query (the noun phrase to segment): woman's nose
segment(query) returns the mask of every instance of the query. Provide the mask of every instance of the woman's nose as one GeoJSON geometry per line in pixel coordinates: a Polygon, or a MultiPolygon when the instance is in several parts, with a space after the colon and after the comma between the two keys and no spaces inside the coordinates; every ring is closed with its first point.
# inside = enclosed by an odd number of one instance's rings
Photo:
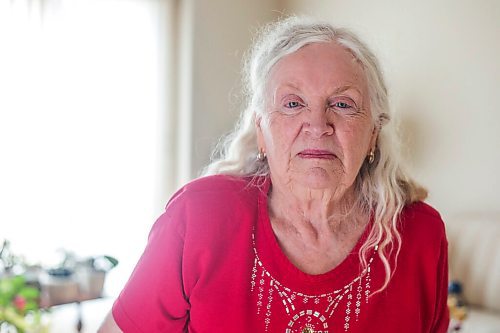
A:
{"type": "Polygon", "coordinates": [[[332,135],[334,132],[334,125],[331,119],[329,119],[328,114],[326,107],[317,107],[309,109],[305,114],[304,124],[303,126],[305,133],[309,134],[315,138],[319,138],[326,135],[332,135]]]}

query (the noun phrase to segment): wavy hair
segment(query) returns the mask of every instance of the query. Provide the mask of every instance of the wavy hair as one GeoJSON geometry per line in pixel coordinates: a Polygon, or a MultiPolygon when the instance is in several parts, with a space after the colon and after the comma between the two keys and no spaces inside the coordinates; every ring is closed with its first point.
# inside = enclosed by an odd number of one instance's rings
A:
{"type": "Polygon", "coordinates": [[[355,181],[356,200],[350,211],[373,217],[374,224],[366,240],[359,250],[359,257],[363,271],[367,266],[368,259],[374,248],[378,245],[377,252],[385,268],[385,281],[379,291],[386,287],[397,266],[397,259],[401,245],[401,238],[397,228],[400,214],[405,205],[425,198],[427,194],[426,190],[416,184],[402,168],[399,156],[399,147],[395,127],[389,124],[391,119],[386,85],[377,59],[365,44],[354,34],[348,30],[334,27],[328,23],[307,18],[294,16],[271,23],[261,29],[245,59],[243,76],[245,87],[246,105],[234,130],[220,142],[214,153],[212,161],[204,170],[203,174],[226,174],[249,177],[268,176],[270,171],[267,162],[258,160],[255,156],[258,152],[255,119],[264,115],[265,109],[265,90],[269,74],[273,66],[285,56],[295,52],[306,45],[314,43],[337,43],[350,52],[357,60],[362,67],[368,83],[368,90],[373,123],[379,130],[373,163],[364,162],[355,181]],[[394,252],[394,260],[389,260],[394,252]]]}

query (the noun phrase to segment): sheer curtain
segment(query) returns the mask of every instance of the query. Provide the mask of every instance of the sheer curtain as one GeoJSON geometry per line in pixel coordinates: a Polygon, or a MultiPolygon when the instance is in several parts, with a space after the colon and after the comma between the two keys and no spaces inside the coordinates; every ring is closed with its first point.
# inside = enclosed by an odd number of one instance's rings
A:
{"type": "Polygon", "coordinates": [[[0,0],[0,240],[9,239],[14,252],[24,255],[28,261],[49,266],[60,260],[58,249],[70,250],[79,256],[106,254],[116,256],[122,263],[108,275],[107,293],[114,296],[120,290],[144,247],[150,227],[162,210],[166,200],[174,186],[175,134],[175,96],[170,79],[175,77],[172,65],[176,57],[172,51],[175,16],[173,1],[165,0],[0,0]]]}

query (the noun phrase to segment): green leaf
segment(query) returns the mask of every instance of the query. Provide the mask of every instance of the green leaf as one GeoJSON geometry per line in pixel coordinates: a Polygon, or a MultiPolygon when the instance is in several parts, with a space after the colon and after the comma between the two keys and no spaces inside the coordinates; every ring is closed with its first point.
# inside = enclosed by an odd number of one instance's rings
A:
{"type": "Polygon", "coordinates": [[[3,278],[5,279],[0,279],[0,295],[11,294],[15,293],[14,287],[10,279],[8,278],[3,278]]]}
{"type": "Polygon", "coordinates": [[[5,320],[9,323],[15,326],[18,331],[18,332],[22,331],[26,331],[27,325],[24,319],[24,316],[19,315],[13,308],[6,308],[4,312],[5,320]]]}
{"type": "Polygon", "coordinates": [[[25,307],[25,311],[33,311],[38,310],[38,303],[35,301],[27,301],[25,307]]]}
{"type": "Polygon", "coordinates": [[[0,304],[4,305],[4,306],[10,303],[10,301],[14,296],[15,295],[17,290],[13,282],[12,278],[7,278],[0,280],[0,304]]]}
{"type": "Polygon", "coordinates": [[[105,255],[104,258],[105,258],[111,263],[112,267],[113,268],[117,266],[119,262],[116,258],[109,256],[105,255]]]}
{"type": "Polygon", "coordinates": [[[29,300],[36,299],[38,298],[40,293],[39,290],[33,287],[23,287],[18,293],[18,295],[23,296],[25,299],[29,300]]]}
{"type": "Polygon", "coordinates": [[[19,275],[11,278],[11,282],[16,291],[17,290],[21,289],[24,286],[26,281],[24,276],[20,275],[19,275]]]}

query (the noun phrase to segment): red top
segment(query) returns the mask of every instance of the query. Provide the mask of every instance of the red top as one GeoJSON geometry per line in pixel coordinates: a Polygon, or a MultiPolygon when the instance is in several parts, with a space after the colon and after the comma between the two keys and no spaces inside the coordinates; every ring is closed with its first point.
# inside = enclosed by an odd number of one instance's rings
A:
{"type": "Polygon", "coordinates": [[[370,224],[358,243],[344,261],[331,271],[320,275],[306,274],[294,266],[282,252],[272,230],[267,209],[267,195],[270,185],[269,179],[260,188],[250,184],[247,179],[218,175],[195,180],[178,191],[170,201],[165,212],[153,226],[146,249],[128,282],[113,307],[113,317],[123,332],[197,332],[395,332],[446,332],[448,324],[447,295],[447,244],[443,223],[438,213],[425,203],[416,203],[404,208],[400,226],[402,245],[396,270],[387,288],[379,293],[373,293],[383,284],[385,273],[381,261],[375,252],[371,256],[368,269],[361,273],[359,268],[358,251],[366,237],[370,224]]]}

